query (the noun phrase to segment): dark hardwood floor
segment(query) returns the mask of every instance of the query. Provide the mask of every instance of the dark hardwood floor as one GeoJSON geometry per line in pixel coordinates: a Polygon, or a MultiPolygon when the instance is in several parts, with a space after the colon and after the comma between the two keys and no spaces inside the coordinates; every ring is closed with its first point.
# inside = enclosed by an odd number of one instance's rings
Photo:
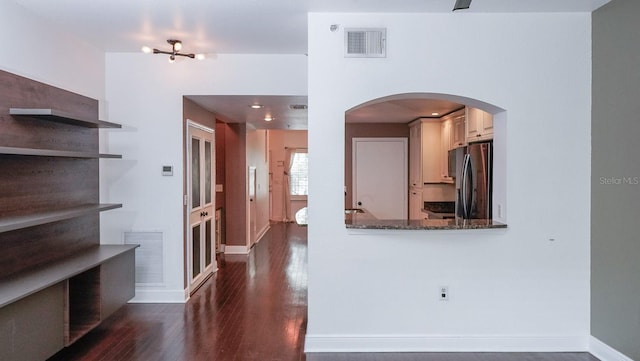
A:
{"type": "Polygon", "coordinates": [[[49,360],[56,361],[90,360],[109,361],[133,360],[140,361],[160,360],[183,361],[213,360],[218,361],[465,361],[591,361],[598,360],[587,353],[392,353],[375,354],[353,353],[304,354],[302,350],[306,328],[307,300],[307,243],[306,228],[291,224],[275,224],[248,256],[220,256],[219,271],[200,288],[187,304],[128,304],[94,330],[71,346],[61,351],[49,360]]]}

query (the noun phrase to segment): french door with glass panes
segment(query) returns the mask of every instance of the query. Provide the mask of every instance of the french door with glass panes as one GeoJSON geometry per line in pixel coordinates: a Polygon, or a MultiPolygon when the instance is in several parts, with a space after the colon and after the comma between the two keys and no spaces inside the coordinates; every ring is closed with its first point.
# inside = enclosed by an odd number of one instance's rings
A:
{"type": "Polygon", "coordinates": [[[190,292],[195,291],[217,268],[215,257],[215,195],[214,191],[215,169],[215,143],[214,130],[189,121],[188,126],[188,177],[187,181],[188,185],[187,239],[188,261],[187,269],[189,280],[190,292]]]}

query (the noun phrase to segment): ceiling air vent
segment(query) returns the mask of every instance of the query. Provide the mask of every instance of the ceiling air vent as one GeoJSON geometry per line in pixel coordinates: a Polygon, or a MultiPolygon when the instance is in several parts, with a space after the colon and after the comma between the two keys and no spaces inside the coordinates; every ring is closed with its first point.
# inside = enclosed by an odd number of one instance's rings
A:
{"type": "Polygon", "coordinates": [[[386,29],[382,28],[345,28],[345,57],[362,57],[371,58],[386,57],[386,29]]]}
{"type": "Polygon", "coordinates": [[[307,109],[307,105],[303,104],[291,104],[293,105],[289,105],[289,109],[294,110],[305,110],[307,109]]]}

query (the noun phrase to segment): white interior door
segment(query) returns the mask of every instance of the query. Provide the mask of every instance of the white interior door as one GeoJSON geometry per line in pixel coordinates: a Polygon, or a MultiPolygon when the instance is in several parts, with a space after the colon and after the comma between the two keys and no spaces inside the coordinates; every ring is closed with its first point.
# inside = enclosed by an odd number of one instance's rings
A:
{"type": "Polygon", "coordinates": [[[353,138],[353,178],[354,208],[364,208],[375,217],[379,219],[407,219],[408,207],[408,142],[406,138],[353,138]]]}
{"type": "Polygon", "coordinates": [[[214,195],[215,163],[215,143],[214,130],[189,121],[188,126],[188,160],[187,164],[188,204],[188,228],[186,237],[187,241],[188,259],[187,271],[190,282],[190,291],[193,291],[217,269],[217,265],[215,257],[215,199],[214,195]]]}

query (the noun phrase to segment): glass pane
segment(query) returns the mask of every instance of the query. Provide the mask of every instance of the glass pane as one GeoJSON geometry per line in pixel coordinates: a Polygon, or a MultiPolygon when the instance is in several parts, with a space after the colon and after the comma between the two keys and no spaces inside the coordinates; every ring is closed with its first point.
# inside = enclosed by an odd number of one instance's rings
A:
{"type": "Polygon", "coordinates": [[[308,195],[308,153],[294,153],[292,159],[290,175],[290,195],[308,195]]]}
{"type": "Polygon", "coordinates": [[[212,147],[212,143],[208,141],[205,141],[205,191],[205,204],[211,203],[212,199],[212,170],[211,165],[212,147]]]}
{"type": "Polygon", "coordinates": [[[200,140],[198,139],[192,138],[192,162],[191,166],[192,188],[192,208],[200,207],[200,192],[201,194],[200,185],[200,140]]]}
{"type": "Polygon", "coordinates": [[[205,222],[205,267],[209,266],[211,263],[212,259],[211,254],[212,256],[212,247],[214,240],[213,241],[212,226],[212,220],[210,219],[205,222]]]}
{"type": "Polygon", "coordinates": [[[200,225],[199,225],[192,228],[192,279],[199,275],[201,271],[200,256],[201,252],[200,241],[200,225]]]}

